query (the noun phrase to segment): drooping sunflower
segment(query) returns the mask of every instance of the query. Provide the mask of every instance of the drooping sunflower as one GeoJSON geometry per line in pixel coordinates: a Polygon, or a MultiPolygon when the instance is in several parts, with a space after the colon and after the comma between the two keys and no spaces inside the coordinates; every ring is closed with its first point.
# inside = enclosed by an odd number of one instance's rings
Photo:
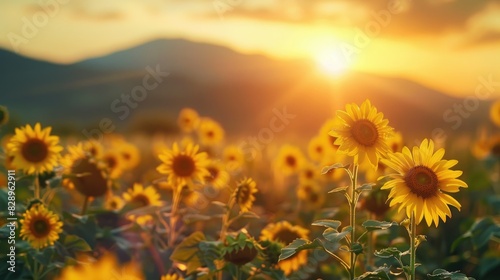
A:
{"type": "Polygon", "coordinates": [[[223,165],[219,162],[212,161],[209,164],[206,168],[208,171],[210,175],[206,176],[205,177],[205,182],[210,185],[214,187],[216,189],[221,189],[227,186],[228,183],[230,179],[229,173],[225,170],[223,165]]]}
{"type": "Polygon", "coordinates": [[[238,147],[233,145],[229,145],[223,150],[223,154],[222,157],[227,169],[228,170],[233,171],[238,169],[242,167],[245,161],[244,155],[242,150],[238,147]]]}
{"type": "Polygon", "coordinates": [[[199,139],[202,145],[209,146],[213,146],[218,144],[222,142],[225,134],[224,130],[220,124],[214,120],[209,118],[202,118],[199,125],[198,129],[198,133],[199,139]]]}
{"type": "Polygon", "coordinates": [[[23,240],[27,240],[33,248],[40,249],[52,245],[59,239],[59,235],[62,231],[63,224],[57,215],[41,204],[36,204],[26,211],[23,215],[23,219],[20,221],[21,225],[20,236],[23,240]]]}
{"type": "Polygon", "coordinates": [[[391,179],[382,186],[382,189],[389,189],[390,208],[399,203],[399,211],[405,209],[408,217],[414,214],[417,224],[425,218],[427,225],[430,226],[433,221],[437,228],[440,218],[444,223],[446,220],[446,216],[451,217],[451,211],[448,205],[451,205],[460,210],[461,206],[459,202],[447,193],[454,193],[458,192],[460,187],[468,187],[464,181],[457,179],[463,172],[449,169],[459,162],[455,160],[443,160],[445,149],[440,149],[434,152],[434,144],[432,140],[424,139],[419,147],[414,147],[412,151],[405,146],[402,152],[388,154],[388,159],[382,159],[383,163],[397,173],[389,175],[391,179]]]}
{"type": "Polygon", "coordinates": [[[64,169],[64,174],[68,177],[63,180],[63,185],[71,189],[75,189],[85,196],[92,197],[98,197],[103,196],[107,192],[111,185],[105,166],[97,161],[92,155],[84,150],[82,143],[76,144],[78,145],[68,147],[69,153],[62,158],[61,163],[64,169]]]}
{"type": "Polygon", "coordinates": [[[249,212],[255,200],[254,194],[258,191],[254,180],[250,178],[245,178],[237,183],[237,186],[233,194],[235,198],[236,203],[240,206],[240,212],[249,212]]]}
{"type": "Polygon", "coordinates": [[[182,131],[189,133],[189,132],[193,131],[198,127],[200,120],[200,118],[198,114],[194,109],[189,108],[185,108],[180,111],[177,121],[177,122],[182,131]]]}
{"type": "Polygon", "coordinates": [[[8,154],[14,157],[13,163],[17,168],[21,169],[28,174],[41,173],[47,171],[52,171],[54,167],[58,164],[60,153],[63,149],[59,144],[59,137],[50,134],[52,127],[42,128],[39,122],[33,127],[30,125],[20,128],[16,128],[14,136],[9,141],[7,145],[8,154]]]}
{"type": "Polygon", "coordinates": [[[160,196],[156,190],[153,186],[149,186],[145,188],[142,184],[136,183],[128,191],[123,194],[123,198],[124,198],[126,202],[132,204],[136,208],[144,207],[149,206],[161,206],[162,204],[161,199],[160,201],[160,196]]]}
{"type": "Polygon", "coordinates": [[[80,261],[78,265],[67,266],[62,270],[61,274],[56,280],[86,280],[90,279],[97,280],[141,280],[145,279],[139,266],[136,262],[131,262],[124,265],[120,265],[114,256],[108,253],[100,258],[98,261],[81,263],[80,261]]]}
{"type": "Polygon", "coordinates": [[[284,145],[280,150],[275,160],[275,164],[278,169],[286,175],[291,175],[297,173],[301,169],[305,162],[304,156],[299,148],[291,145],[284,145]]]}
{"type": "Polygon", "coordinates": [[[493,123],[497,126],[500,127],[500,100],[498,100],[492,104],[490,111],[490,118],[493,123]]]}
{"type": "MultiPolygon", "coordinates": [[[[298,238],[307,239],[309,232],[308,230],[297,225],[293,226],[287,221],[281,221],[283,222],[273,223],[269,224],[262,230],[260,239],[281,242],[285,246],[289,245],[293,241],[298,238]]],[[[297,270],[302,266],[307,263],[307,251],[304,250],[287,259],[283,260],[278,263],[278,266],[288,275],[297,270]]]]}
{"type": "Polygon", "coordinates": [[[1,126],[7,123],[9,119],[9,113],[6,107],[0,105],[0,126],[1,126]]]}
{"type": "Polygon", "coordinates": [[[184,278],[183,277],[176,274],[167,274],[163,276],[162,275],[160,280],[184,280],[184,278]]]}
{"type": "Polygon", "coordinates": [[[170,182],[175,186],[180,187],[186,184],[192,185],[193,181],[204,182],[205,177],[210,175],[206,167],[209,163],[207,155],[205,152],[198,153],[199,147],[191,144],[189,144],[182,152],[179,148],[177,143],[174,143],[171,150],[165,150],[158,156],[162,162],[157,168],[157,171],[162,174],[166,174],[170,182]]]}
{"type": "Polygon", "coordinates": [[[355,164],[364,162],[366,158],[372,166],[377,167],[379,159],[382,155],[388,153],[390,150],[385,140],[392,134],[392,127],[388,126],[388,120],[383,118],[383,114],[377,111],[375,107],[371,105],[370,100],[365,100],[360,107],[356,104],[350,104],[346,105],[346,111],[341,110],[337,111],[337,118],[342,124],[336,125],[330,133],[331,136],[336,137],[335,144],[339,145],[338,152],[354,157],[355,164]]]}

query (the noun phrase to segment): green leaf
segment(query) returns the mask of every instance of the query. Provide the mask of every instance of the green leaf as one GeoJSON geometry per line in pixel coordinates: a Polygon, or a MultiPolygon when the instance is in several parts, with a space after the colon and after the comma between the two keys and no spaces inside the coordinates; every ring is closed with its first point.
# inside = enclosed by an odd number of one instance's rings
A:
{"type": "Polygon", "coordinates": [[[361,254],[363,252],[363,248],[362,244],[361,244],[357,242],[353,244],[352,243],[352,247],[350,251],[354,252],[357,255],[361,254]]]}
{"type": "Polygon", "coordinates": [[[469,230],[453,242],[451,250],[454,251],[459,244],[465,240],[470,238],[474,247],[478,249],[482,248],[484,246],[488,243],[492,236],[500,234],[500,225],[496,224],[494,220],[490,217],[488,217],[475,222],[469,230]]]}
{"type": "Polygon", "coordinates": [[[349,187],[350,186],[345,186],[343,187],[338,187],[328,192],[329,193],[343,192],[347,192],[346,191],[349,187]]]}
{"type": "Polygon", "coordinates": [[[388,229],[389,228],[395,225],[397,225],[397,223],[393,222],[382,221],[372,220],[368,220],[364,222],[363,222],[362,226],[366,228],[367,231],[382,230],[388,229]]]}
{"type": "Polygon", "coordinates": [[[188,237],[183,240],[175,249],[170,257],[171,260],[186,264],[187,264],[187,273],[190,274],[196,271],[200,267],[203,265],[198,255],[199,246],[200,242],[205,241],[205,237],[203,233],[198,231],[199,232],[195,232],[188,237]]]}
{"type": "Polygon", "coordinates": [[[221,250],[220,245],[221,247],[222,243],[218,241],[201,241],[199,244],[199,254],[200,260],[203,264],[204,266],[208,267],[210,271],[216,271],[217,269],[215,262],[216,260],[221,258],[221,250]]]}
{"type": "Polygon", "coordinates": [[[338,230],[338,228],[341,224],[341,222],[337,220],[333,220],[323,219],[322,220],[318,220],[312,223],[312,225],[317,226],[323,226],[328,228],[332,228],[333,229],[338,230]]]}
{"type": "Polygon", "coordinates": [[[279,258],[280,261],[288,258],[303,250],[314,249],[323,247],[321,242],[319,241],[321,240],[316,239],[311,242],[307,240],[303,239],[295,239],[294,241],[287,246],[283,248],[282,249],[279,258]]]}
{"type": "Polygon", "coordinates": [[[341,168],[345,169],[349,167],[349,165],[344,165],[341,163],[335,163],[335,164],[328,166],[323,167],[322,171],[321,172],[323,175],[326,174],[331,171],[335,169],[341,168]]]}
{"type": "Polygon", "coordinates": [[[62,243],[68,251],[80,251],[85,252],[92,251],[92,249],[87,242],[83,239],[75,235],[66,235],[63,242],[62,243]]]}
{"type": "Polygon", "coordinates": [[[54,248],[52,247],[47,247],[42,250],[43,251],[39,251],[33,250],[33,252],[31,254],[36,261],[45,266],[47,266],[51,263],[52,259],[52,257],[54,254],[54,248]]]}
{"type": "Polygon", "coordinates": [[[385,248],[381,250],[377,251],[374,252],[375,256],[382,258],[392,258],[390,257],[399,258],[402,254],[401,250],[400,252],[396,247],[388,247],[390,248],[385,248]]]}
{"type": "Polygon", "coordinates": [[[356,188],[356,192],[361,193],[359,192],[366,191],[371,191],[373,186],[377,185],[374,183],[367,183],[365,184],[364,184],[356,188]]]}
{"type": "Polygon", "coordinates": [[[358,277],[355,278],[355,280],[390,280],[389,274],[390,272],[390,268],[385,265],[384,265],[371,272],[367,272],[358,277]]]}
{"type": "Polygon", "coordinates": [[[464,274],[463,274],[458,271],[453,272],[449,272],[443,269],[435,269],[432,274],[427,274],[428,279],[433,280],[468,280],[473,279],[475,278],[468,277],[464,274]]]}
{"type": "Polygon", "coordinates": [[[323,233],[323,237],[327,240],[333,243],[337,243],[338,242],[350,234],[352,230],[352,228],[351,226],[347,226],[349,227],[345,227],[341,232],[338,232],[337,230],[330,228],[326,229],[323,233]]]}

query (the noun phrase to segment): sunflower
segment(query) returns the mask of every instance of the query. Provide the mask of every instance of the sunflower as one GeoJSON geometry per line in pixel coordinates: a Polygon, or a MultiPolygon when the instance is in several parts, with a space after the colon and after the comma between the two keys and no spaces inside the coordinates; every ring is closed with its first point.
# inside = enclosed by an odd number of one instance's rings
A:
{"type": "Polygon", "coordinates": [[[493,123],[497,126],[500,127],[500,100],[498,100],[492,104],[490,111],[490,118],[493,123]]]}
{"type": "Polygon", "coordinates": [[[201,144],[207,146],[213,146],[218,144],[223,141],[225,132],[219,123],[209,118],[203,118],[200,122],[198,129],[198,134],[201,144]]]}
{"type": "Polygon", "coordinates": [[[391,135],[392,127],[388,126],[388,120],[383,118],[383,113],[377,112],[376,108],[372,106],[369,100],[365,100],[360,107],[355,104],[350,104],[346,105],[346,111],[337,110],[337,118],[342,124],[336,125],[330,133],[331,136],[336,137],[335,144],[339,145],[338,151],[349,156],[353,156],[355,164],[362,163],[366,157],[372,166],[377,167],[379,158],[390,151],[385,139],[391,135]]]}
{"type": "Polygon", "coordinates": [[[59,235],[62,231],[63,223],[60,221],[58,216],[41,204],[36,204],[26,211],[23,215],[23,219],[20,221],[21,225],[20,236],[23,240],[27,240],[33,248],[40,249],[53,244],[59,239],[59,235]]]}
{"type": "Polygon", "coordinates": [[[246,178],[237,183],[237,186],[233,194],[235,198],[236,203],[240,206],[240,212],[249,212],[255,200],[254,192],[255,194],[257,191],[256,184],[254,180],[250,178],[246,178]]]}
{"type": "Polygon", "coordinates": [[[391,179],[382,186],[382,189],[390,189],[389,198],[391,200],[390,207],[400,203],[399,212],[406,207],[406,214],[409,218],[413,213],[418,224],[425,218],[427,225],[430,226],[433,221],[437,228],[440,218],[445,222],[446,216],[451,217],[451,212],[448,205],[451,205],[460,210],[461,204],[451,196],[443,192],[455,193],[459,191],[459,187],[468,187],[466,183],[461,180],[457,179],[463,172],[449,169],[459,162],[455,160],[443,160],[445,149],[440,149],[434,152],[434,144],[432,140],[424,139],[419,147],[414,147],[412,151],[404,146],[402,153],[397,153],[389,154],[387,159],[382,159],[383,163],[397,173],[389,175],[391,179]]]}
{"type": "Polygon", "coordinates": [[[199,206],[206,204],[207,200],[204,195],[197,191],[192,189],[186,185],[181,189],[181,195],[182,201],[185,205],[189,207],[192,207],[203,208],[199,206]]]}
{"type": "Polygon", "coordinates": [[[184,280],[184,278],[183,277],[176,274],[167,274],[163,276],[162,275],[160,280],[184,280]]]}
{"type": "Polygon", "coordinates": [[[303,166],[305,162],[304,156],[299,148],[294,146],[288,145],[284,145],[280,150],[275,160],[275,164],[280,171],[281,171],[286,175],[290,175],[298,172],[303,166]]]}
{"type": "Polygon", "coordinates": [[[118,153],[119,153],[121,157],[121,161],[123,164],[123,169],[128,170],[130,170],[136,167],[140,161],[140,153],[138,148],[134,145],[130,143],[124,142],[118,146],[118,153]]]}
{"type": "MultiPolygon", "coordinates": [[[[307,239],[309,231],[306,229],[299,226],[292,226],[288,221],[283,221],[275,224],[268,224],[262,231],[260,239],[265,240],[276,241],[281,243],[285,246],[289,245],[293,241],[298,238],[307,239]]],[[[299,268],[307,263],[307,251],[304,250],[285,260],[279,262],[278,265],[285,273],[287,275],[294,271],[298,270],[299,268]]]]}
{"type": "Polygon", "coordinates": [[[145,279],[140,268],[137,263],[133,262],[124,265],[120,265],[114,256],[108,253],[100,258],[98,261],[81,263],[80,261],[78,265],[67,266],[63,269],[60,276],[56,280],[86,280],[90,279],[97,280],[140,280],[145,279]]]}
{"type": "Polygon", "coordinates": [[[223,151],[222,158],[226,166],[227,170],[233,171],[238,169],[242,167],[245,161],[244,155],[242,150],[239,147],[232,145],[226,147],[223,151]]]}
{"type": "Polygon", "coordinates": [[[212,161],[206,168],[208,171],[210,175],[206,176],[205,177],[205,182],[210,185],[214,187],[216,189],[221,189],[225,187],[228,183],[230,179],[229,173],[225,170],[224,171],[223,165],[219,162],[212,161]]]}
{"type": "Polygon", "coordinates": [[[312,164],[308,163],[303,165],[299,172],[299,177],[300,181],[306,181],[304,182],[313,181],[319,177],[321,173],[320,174],[321,169],[312,164]]]}
{"type": "Polygon", "coordinates": [[[64,169],[64,173],[67,178],[63,179],[63,185],[71,189],[75,188],[78,191],[85,196],[92,197],[99,197],[105,195],[111,185],[111,183],[106,172],[105,166],[98,162],[87,152],[83,148],[82,142],[76,145],[68,147],[69,153],[62,158],[61,163],[64,169]]]}
{"type": "Polygon", "coordinates": [[[189,133],[197,128],[200,122],[200,118],[198,114],[194,109],[189,108],[185,108],[180,111],[177,121],[177,122],[182,131],[189,133]]]}
{"type": "Polygon", "coordinates": [[[309,141],[308,146],[308,154],[310,159],[314,161],[319,162],[323,161],[324,159],[330,151],[333,151],[333,149],[327,138],[322,136],[316,136],[309,141]]]}
{"type": "Polygon", "coordinates": [[[398,131],[393,133],[387,137],[386,142],[388,146],[392,152],[400,152],[404,145],[403,137],[402,134],[398,131]]]}
{"type": "Polygon", "coordinates": [[[83,144],[83,150],[88,153],[93,157],[95,158],[99,158],[102,155],[103,151],[103,147],[101,143],[95,140],[88,140],[90,141],[85,141],[83,144]]]}
{"type": "Polygon", "coordinates": [[[107,198],[106,199],[105,204],[105,208],[108,210],[113,210],[111,211],[119,210],[125,205],[124,201],[118,196],[117,196],[114,195],[107,198]]]}
{"type": "Polygon", "coordinates": [[[324,138],[324,140],[328,143],[328,147],[334,151],[332,152],[336,152],[338,150],[339,146],[338,144],[335,144],[337,137],[334,136],[330,134],[330,132],[334,127],[342,124],[342,123],[341,119],[337,118],[334,117],[327,120],[321,127],[319,131],[319,136],[324,138]]]}
{"type": "Polygon", "coordinates": [[[22,169],[26,174],[42,173],[46,171],[52,171],[54,167],[58,164],[58,159],[63,148],[59,144],[59,137],[50,135],[52,127],[49,127],[42,129],[40,123],[38,123],[32,128],[29,124],[24,127],[15,129],[15,135],[12,137],[7,145],[8,154],[14,156],[13,163],[17,168],[22,169]]]}
{"type": "Polygon", "coordinates": [[[167,174],[170,182],[177,187],[187,184],[192,184],[195,179],[200,182],[204,182],[204,178],[211,175],[206,168],[209,163],[206,152],[198,153],[199,147],[190,144],[181,152],[177,143],[174,143],[172,150],[165,150],[158,156],[162,162],[157,168],[157,171],[162,174],[167,174]]]}
{"type": "Polygon", "coordinates": [[[107,169],[109,176],[111,179],[115,179],[119,178],[122,174],[124,170],[124,163],[121,155],[117,151],[109,150],[104,153],[100,159],[105,165],[107,169]]]}
{"type": "Polygon", "coordinates": [[[9,119],[9,113],[6,107],[0,105],[0,126],[1,126],[7,123],[9,119]]]}
{"type": "Polygon", "coordinates": [[[127,203],[132,204],[136,208],[144,207],[149,206],[161,206],[162,204],[161,199],[160,201],[160,196],[156,190],[153,186],[149,186],[144,189],[143,184],[135,183],[132,188],[123,194],[123,197],[127,203]]]}
{"type": "Polygon", "coordinates": [[[312,182],[308,181],[310,182],[302,182],[297,189],[297,196],[300,200],[304,202],[306,206],[314,208],[319,208],[323,205],[325,201],[325,196],[322,194],[324,194],[322,190],[317,183],[312,182]]]}

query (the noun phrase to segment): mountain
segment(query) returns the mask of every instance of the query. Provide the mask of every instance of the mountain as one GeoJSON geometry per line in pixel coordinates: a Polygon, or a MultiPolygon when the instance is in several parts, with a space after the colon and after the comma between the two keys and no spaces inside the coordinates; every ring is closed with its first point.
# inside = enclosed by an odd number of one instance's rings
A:
{"type": "MultiPolygon", "coordinates": [[[[368,98],[390,119],[390,124],[410,137],[430,137],[433,130],[440,128],[450,133],[456,132],[452,126],[457,120],[458,113],[452,112],[454,104],[462,104],[464,100],[441,93],[405,79],[379,76],[365,73],[351,73],[336,81],[319,74],[314,65],[307,61],[281,61],[258,55],[249,55],[238,53],[228,48],[178,39],[162,39],[104,56],[69,65],[58,65],[19,56],[13,53],[0,50],[0,103],[7,105],[19,123],[40,121],[48,125],[71,127],[76,130],[97,128],[102,118],[107,118],[123,132],[132,125],[140,130],[145,117],[172,122],[181,108],[190,107],[197,109],[201,114],[218,120],[232,134],[255,136],[264,128],[268,127],[276,111],[284,110],[296,116],[277,137],[299,138],[313,135],[324,121],[348,102],[361,102],[368,98]],[[145,100],[134,102],[126,99],[134,91],[138,91],[152,70],[157,68],[162,72],[169,72],[157,86],[143,94],[145,100]]],[[[473,130],[487,115],[488,102],[481,101],[470,117],[460,117],[463,122],[459,130],[473,130]]],[[[150,78],[149,83],[156,82],[150,78]]]]}

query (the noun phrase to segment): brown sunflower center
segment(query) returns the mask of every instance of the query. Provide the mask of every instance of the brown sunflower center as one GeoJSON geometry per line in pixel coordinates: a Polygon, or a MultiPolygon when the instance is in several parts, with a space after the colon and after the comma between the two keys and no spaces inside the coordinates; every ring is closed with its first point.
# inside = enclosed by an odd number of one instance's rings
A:
{"type": "Polygon", "coordinates": [[[106,162],[107,166],[111,169],[114,169],[117,165],[118,163],[116,158],[112,156],[110,156],[106,158],[106,162]]]}
{"type": "Polygon", "coordinates": [[[500,157],[500,143],[496,143],[493,147],[492,146],[491,153],[493,156],[500,157]]]}
{"type": "Polygon", "coordinates": [[[219,170],[217,168],[213,167],[208,167],[207,170],[209,171],[210,175],[206,176],[205,179],[208,182],[213,182],[217,177],[219,173],[219,170]]]}
{"type": "Polygon", "coordinates": [[[249,186],[245,184],[240,186],[239,187],[237,191],[237,200],[240,205],[244,204],[250,200],[251,192],[251,190],[249,186]]]}
{"type": "Polygon", "coordinates": [[[96,147],[92,147],[89,149],[89,153],[93,156],[95,157],[96,155],[97,157],[98,151],[96,147]]]}
{"type": "Polygon", "coordinates": [[[427,167],[423,166],[417,166],[410,169],[406,174],[404,178],[405,183],[411,190],[415,194],[423,198],[427,198],[436,195],[438,188],[438,180],[437,176],[434,171],[427,167]]]}
{"type": "Polygon", "coordinates": [[[76,175],[70,180],[72,180],[77,190],[86,196],[97,197],[104,195],[107,191],[108,183],[106,179],[103,175],[102,170],[93,161],[88,158],[82,158],[75,161],[72,166],[71,170],[71,174],[76,175]]]}
{"type": "Polygon", "coordinates": [[[173,160],[173,166],[172,166],[174,174],[180,177],[188,177],[192,175],[195,171],[195,163],[193,158],[187,155],[177,155],[173,160]]]}
{"type": "Polygon", "coordinates": [[[370,121],[366,119],[362,119],[357,121],[352,125],[351,130],[352,137],[360,144],[366,146],[373,146],[377,141],[379,137],[378,131],[376,126],[370,121]]]}
{"type": "Polygon", "coordinates": [[[130,160],[131,158],[131,154],[127,152],[124,152],[122,155],[125,160],[130,160]]]}
{"type": "Polygon", "coordinates": [[[399,145],[397,143],[393,143],[391,147],[392,151],[395,152],[399,151],[399,145]]]}
{"type": "Polygon", "coordinates": [[[207,131],[206,136],[209,138],[213,138],[215,135],[214,131],[210,130],[211,131],[207,131]]]}
{"type": "Polygon", "coordinates": [[[138,194],[134,196],[131,201],[132,203],[133,204],[139,207],[144,207],[150,205],[150,201],[148,197],[146,195],[140,194],[138,194]]]}
{"type": "Polygon", "coordinates": [[[293,242],[296,239],[301,237],[295,232],[287,228],[283,228],[274,234],[274,236],[273,240],[276,240],[282,242],[287,245],[293,242]]]}
{"type": "Polygon", "coordinates": [[[41,162],[45,160],[47,158],[49,151],[47,144],[43,141],[39,139],[33,138],[27,140],[22,146],[21,151],[23,158],[30,162],[35,163],[41,162]]]}
{"type": "Polygon", "coordinates": [[[323,150],[322,146],[316,146],[315,150],[316,150],[317,153],[322,153],[323,151],[323,150]]]}
{"type": "Polygon", "coordinates": [[[287,155],[289,156],[286,156],[285,161],[288,166],[295,167],[297,163],[297,161],[295,157],[291,155],[287,155]]]}
{"type": "Polygon", "coordinates": [[[311,170],[305,170],[304,175],[305,178],[310,179],[314,177],[314,172],[311,170]]]}
{"type": "Polygon", "coordinates": [[[44,237],[48,235],[50,231],[50,226],[45,218],[41,218],[32,222],[31,227],[31,231],[35,237],[39,238],[44,237]]]}
{"type": "Polygon", "coordinates": [[[310,196],[310,202],[315,203],[319,200],[319,197],[317,193],[311,193],[310,196]]]}

